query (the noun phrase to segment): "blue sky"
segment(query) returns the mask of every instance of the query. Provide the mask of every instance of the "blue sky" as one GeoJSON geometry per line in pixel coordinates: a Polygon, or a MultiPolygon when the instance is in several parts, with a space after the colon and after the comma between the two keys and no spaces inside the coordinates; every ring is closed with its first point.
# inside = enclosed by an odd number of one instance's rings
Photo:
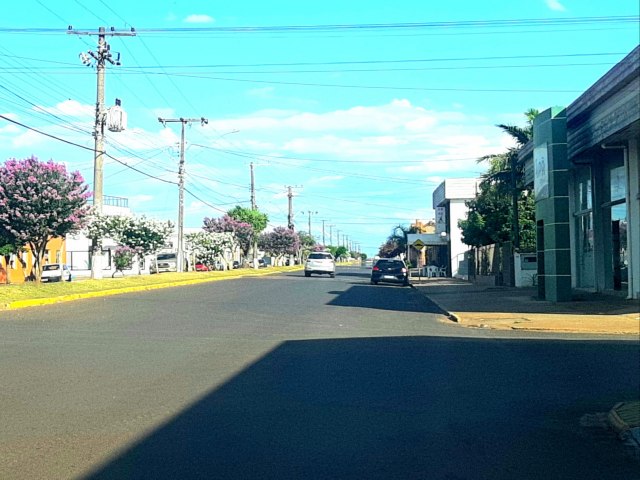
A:
{"type": "MultiPolygon", "coordinates": [[[[96,49],[97,36],[66,34],[68,25],[79,31],[96,31],[101,25],[120,33],[136,28],[136,37],[108,37],[112,52],[120,53],[122,65],[106,68],[106,105],[120,98],[128,114],[128,131],[107,134],[106,152],[120,160],[107,159],[104,169],[104,195],[126,197],[135,214],[177,221],[178,194],[177,183],[179,124],[160,125],[157,118],[208,118],[206,127],[196,123],[187,128],[185,227],[200,227],[204,217],[217,217],[236,205],[250,206],[250,163],[254,164],[257,206],[270,217],[270,227],[287,225],[287,186],[293,186],[296,229],[307,231],[310,211],[313,233],[321,242],[324,219],[326,244],[343,234],[373,256],[395,225],[433,218],[432,191],[446,178],[479,176],[485,169],[474,160],[483,155],[501,152],[511,144],[494,125],[501,123],[523,125],[526,109],[569,104],[639,43],[639,24],[610,17],[639,16],[638,0],[585,1],[581,0],[473,1],[432,2],[428,1],[220,1],[24,0],[4,9],[0,22],[0,115],[73,143],[93,148],[92,129],[96,90],[95,69],[81,65],[79,53],[96,49]]],[[[70,170],[79,170],[93,188],[93,153],[0,119],[0,159],[34,156],[66,163],[70,170]]]]}

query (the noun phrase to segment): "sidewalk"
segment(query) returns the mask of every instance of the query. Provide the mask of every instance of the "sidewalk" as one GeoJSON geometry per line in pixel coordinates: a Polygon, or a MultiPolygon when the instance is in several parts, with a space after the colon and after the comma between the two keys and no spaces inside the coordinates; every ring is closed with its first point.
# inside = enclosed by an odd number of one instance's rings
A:
{"type": "Polygon", "coordinates": [[[492,287],[482,286],[458,279],[448,278],[412,278],[412,286],[423,293],[449,314],[451,320],[468,327],[500,329],[547,331],[567,333],[602,334],[636,336],[640,341],[640,301],[607,295],[583,293],[574,295],[573,301],[557,303],[537,300],[537,288],[492,287]]]}

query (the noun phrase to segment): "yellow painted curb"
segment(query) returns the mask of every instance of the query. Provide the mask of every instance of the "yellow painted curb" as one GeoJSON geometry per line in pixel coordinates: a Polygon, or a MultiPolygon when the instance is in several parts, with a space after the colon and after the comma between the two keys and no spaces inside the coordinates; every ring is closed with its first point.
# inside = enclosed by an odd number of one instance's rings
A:
{"type": "Polygon", "coordinates": [[[154,290],[164,288],[192,285],[195,284],[235,279],[246,277],[254,277],[301,270],[302,266],[299,269],[295,268],[288,270],[277,270],[273,271],[265,270],[233,275],[227,275],[216,277],[208,277],[147,285],[143,285],[96,291],[86,292],[46,298],[19,300],[4,304],[4,310],[15,310],[23,308],[61,303],[75,300],[116,295],[120,294],[154,290]]]}

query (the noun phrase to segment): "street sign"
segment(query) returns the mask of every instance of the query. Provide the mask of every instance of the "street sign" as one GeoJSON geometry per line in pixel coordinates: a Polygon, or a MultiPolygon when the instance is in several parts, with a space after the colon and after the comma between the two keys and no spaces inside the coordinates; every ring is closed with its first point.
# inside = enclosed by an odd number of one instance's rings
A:
{"type": "Polygon", "coordinates": [[[418,239],[412,244],[416,249],[420,250],[426,245],[419,239],[418,239]]]}

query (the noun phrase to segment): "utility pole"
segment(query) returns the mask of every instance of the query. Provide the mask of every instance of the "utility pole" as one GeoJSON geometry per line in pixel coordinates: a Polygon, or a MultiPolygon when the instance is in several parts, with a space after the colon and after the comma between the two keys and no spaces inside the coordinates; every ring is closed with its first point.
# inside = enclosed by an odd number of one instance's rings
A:
{"type": "Polygon", "coordinates": [[[293,198],[292,187],[288,185],[288,195],[287,193],[288,199],[288,227],[290,230],[294,230],[293,217],[293,204],[292,200],[293,198]]]}
{"type": "Polygon", "coordinates": [[[250,164],[250,173],[251,185],[250,183],[251,189],[251,209],[253,210],[257,210],[255,194],[255,190],[254,169],[254,165],[252,161],[250,164]]]}
{"type": "Polygon", "coordinates": [[[287,195],[288,199],[288,227],[290,230],[294,230],[295,226],[294,227],[293,200],[293,193],[292,188],[303,188],[299,185],[294,186],[287,186],[288,191],[287,195]]]}
{"type": "MultiPolygon", "coordinates": [[[[103,198],[104,128],[106,123],[105,96],[105,74],[107,62],[116,66],[120,65],[120,57],[119,53],[114,60],[110,47],[106,40],[106,36],[136,36],[135,29],[132,28],[130,32],[116,32],[112,26],[108,33],[104,27],[99,27],[98,31],[76,31],[70,25],[67,34],[98,36],[97,52],[90,50],[86,53],[82,52],[79,57],[85,66],[93,66],[92,58],[95,63],[97,76],[97,85],[95,118],[94,127],[94,164],[93,203],[96,213],[102,213],[103,198]]],[[[99,249],[97,238],[92,241],[91,276],[94,280],[102,278],[102,253],[99,249]]]]}
{"type": "Polygon", "coordinates": [[[334,246],[333,245],[332,234],[332,230],[335,225],[329,225],[329,231],[330,245],[334,246]]]}
{"type": "Polygon", "coordinates": [[[325,245],[325,221],[323,218],[322,223],[322,241],[324,247],[325,245]]]}
{"type": "Polygon", "coordinates": [[[158,117],[158,121],[166,127],[166,123],[181,123],[181,132],[180,155],[178,175],[179,179],[179,194],[178,217],[178,234],[177,257],[177,272],[184,272],[184,190],[185,138],[185,124],[200,121],[203,126],[208,123],[207,119],[203,117],[194,119],[195,118],[187,119],[183,118],[175,119],[166,119],[158,117]]]}
{"type": "MultiPolygon", "coordinates": [[[[310,211],[310,210],[306,213],[308,213],[308,233],[310,237],[311,235],[311,215],[314,214],[318,214],[318,212],[316,211],[310,211]]],[[[303,211],[302,213],[304,214],[305,212],[303,211]]]]}

